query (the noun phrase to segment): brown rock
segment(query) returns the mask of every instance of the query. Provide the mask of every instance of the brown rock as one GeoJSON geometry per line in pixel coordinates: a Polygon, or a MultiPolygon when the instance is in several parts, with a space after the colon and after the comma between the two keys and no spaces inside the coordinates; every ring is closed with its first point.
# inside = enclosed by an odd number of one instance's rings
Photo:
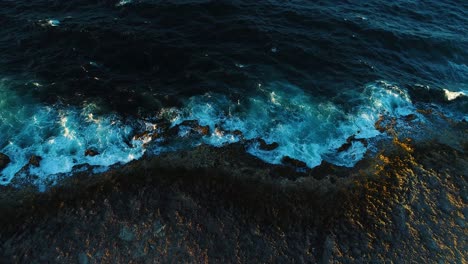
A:
{"type": "Polygon", "coordinates": [[[426,115],[429,115],[433,113],[433,110],[431,109],[417,109],[416,111],[419,113],[426,115]]]}
{"type": "Polygon", "coordinates": [[[85,152],[85,156],[89,156],[93,157],[100,154],[99,153],[97,150],[93,149],[87,149],[85,152]]]}
{"type": "Polygon", "coordinates": [[[411,114],[407,115],[404,117],[405,121],[409,122],[414,120],[418,117],[414,114],[411,114]]]}
{"type": "Polygon", "coordinates": [[[202,135],[209,135],[210,131],[210,130],[209,126],[204,126],[198,125],[193,129],[197,132],[202,135]]]}
{"type": "Polygon", "coordinates": [[[236,136],[243,137],[243,135],[242,131],[239,130],[235,130],[231,133],[236,136]]]}
{"type": "Polygon", "coordinates": [[[0,171],[4,169],[9,164],[11,160],[10,159],[8,156],[2,153],[0,153],[0,171]]]}
{"type": "Polygon", "coordinates": [[[39,167],[40,165],[40,163],[42,159],[42,157],[34,155],[32,155],[29,160],[29,164],[35,167],[39,167]]]}
{"type": "Polygon", "coordinates": [[[150,135],[149,131],[144,131],[144,132],[136,134],[135,134],[133,138],[136,140],[142,140],[150,135]]]}
{"type": "Polygon", "coordinates": [[[179,133],[181,125],[182,126],[188,127],[192,130],[191,131],[203,136],[208,135],[210,134],[210,130],[209,126],[201,126],[198,121],[194,120],[186,120],[184,121],[178,125],[170,129],[169,129],[168,133],[173,136],[177,135],[179,133]]]}
{"type": "Polygon", "coordinates": [[[382,133],[385,132],[386,128],[381,124],[384,122],[384,117],[382,116],[381,115],[377,121],[376,121],[375,125],[374,125],[377,130],[382,133]]]}

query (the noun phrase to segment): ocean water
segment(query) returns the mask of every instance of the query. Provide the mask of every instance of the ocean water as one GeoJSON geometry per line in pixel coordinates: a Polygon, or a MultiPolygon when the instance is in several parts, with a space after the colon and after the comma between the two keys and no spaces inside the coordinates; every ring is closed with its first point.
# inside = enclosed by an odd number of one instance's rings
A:
{"type": "Polygon", "coordinates": [[[149,155],[207,144],[221,147],[234,142],[245,142],[247,152],[269,163],[280,164],[286,155],[314,167],[325,161],[341,166],[352,167],[369,151],[377,151],[375,142],[391,136],[376,129],[375,124],[383,115],[398,122],[403,133],[424,139],[435,136],[440,127],[418,109],[430,109],[457,122],[468,122],[468,3],[464,1],[226,1],[160,1],[150,0],[92,1],[0,0],[0,153],[6,154],[12,161],[0,173],[0,184],[7,185],[15,178],[31,174],[36,175],[35,182],[53,181],[58,174],[72,175],[77,166],[85,164],[96,166],[96,171],[102,171],[114,164],[122,164],[149,155]],[[168,123],[168,128],[179,126],[188,120],[196,120],[201,126],[209,126],[209,134],[191,138],[189,130],[180,129],[176,138],[166,142],[164,137],[136,136],[142,132],[161,133],[161,123],[168,123]],[[32,155],[41,156],[40,166],[23,169],[32,155]],[[277,148],[268,151],[261,148],[256,139],[278,144],[277,148]],[[351,137],[356,138],[345,151],[339,149],[351,137]],[[432,129],[434,133],[420,134],[420,126],[432,129]],[[98,155],[86,157],[85,152],[90,149],[97,151],[98,155]]]}

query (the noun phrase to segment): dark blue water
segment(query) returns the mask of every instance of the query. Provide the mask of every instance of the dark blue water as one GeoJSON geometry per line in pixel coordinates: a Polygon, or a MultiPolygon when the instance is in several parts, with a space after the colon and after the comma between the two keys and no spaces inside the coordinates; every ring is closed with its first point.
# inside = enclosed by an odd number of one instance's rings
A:
{"type": "MultiPolygon", "coordinates": [[[[466,95],[468,91],[468,1],[167,1],[83,1],[0,0],[0,151],[12,157],[12,162],[2,174],[7,183],[26,162],[30,155],[42,155],[43,164],[32,172],[47,177],[53,174],[72,171],[73,166],[85,163],[105,166],[138,158],[148,149],[141,144],[129,143],[135,133],[147,130],[163,119],[175,125],[193,119],[210,126],[212,134],[189,144],[209,143],[219,146],[241,140],[228,132],[239,129],[247,139],[264,138],[268,143],[277,142],[281,146],[270,153],[251,145],[248,151],[268,162],[277,163],[286,155],[303,161],[312,168],[324,160],[343,166],[352,166],[371,148],[357,141],[344,153],[336,151],[351,136],[371,140],[381,135],[373,126],[381,114],[397,118],[417,113],[418,108],[432,107],[457,120],[466,119],[468,111],[466,95]],[[101,154],[97,157],[83,157],[83,150],[89,147],[97,148],[101,154]],[[67,164],[57,168],[56,162],[67,164]]],[[[156,144],[150,152],[158,154],[164,148],[156,144]]],[[[422,115],[417,115],[420,123],[428,123],[422,115]]]]}

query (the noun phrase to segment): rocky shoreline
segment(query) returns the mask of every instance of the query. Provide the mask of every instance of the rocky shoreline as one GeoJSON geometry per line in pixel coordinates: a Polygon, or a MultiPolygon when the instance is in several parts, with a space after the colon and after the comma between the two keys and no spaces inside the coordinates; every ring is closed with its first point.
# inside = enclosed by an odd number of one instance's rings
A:
{"type": "Polygon", "coordinates": [[[98,175],[80,173],[43,193],[36,192],[32,186],[19,189],[1,187],[1,225],[0,240],[3,259],[13,263],[51,261],[61,263],[97,263],[216,262],[323,262],[413,261],[461,263],[466,260],[466,217],[468,157],[465,153],[431,141],[417,147],[397,139],[376,157],[368,157],[350,170],[325,164],[313,170],[298,172],[293,167],[269,165],[245,153],[240,143],[218,148],[203,145],[193,150],[163,154],[157,157],[142,159],[98,175]]]}
{"type": "MultiPolygon", "coordinates": [[[[243,143],[235,143],[220,148],[202,145],[193,149],[161,154],[155,157],[145,157],[122,166],[118,165],[103,173],[93,174],[91,166],[83,166],[71,177],[62,177],[44,192],[39,192],[28,178],[13,185],[0,187],[0,254],[5,263],[41,263],[46,262],[69,263],[98,263],[235,262],[248,263],[295,262],[299,263],[398,262],[434,263],[439,262],[464,263],[467,259],[466,227],[468,191],[468,142],[463,136],[466,131],[466,122],[448,124],[445,139],[429,140],[417,140],[397,135],[391,122],[381,121],[377,124],[391,137],[378,143],[378,152],[370,152],[352,168],[339,167],[325,162],[312,170],[292,159],[283,160],[283,165],[270,165],[247,153],[243,143]],[[450,147],[444,142],[455,141],[457,147],[450,147]],[[450,126],[458,126],[451,135],[450,126]]],[[[205,128],[190,124],[196,133],[206,133],[205,128]]],[[[265,149],[276,147],[260,141],[265,149]]],[[[350,138],[342,148],[346,147],[356,138],[350,138]]],[[[146,133],[142,137],[153,136],[146,133]]]]}

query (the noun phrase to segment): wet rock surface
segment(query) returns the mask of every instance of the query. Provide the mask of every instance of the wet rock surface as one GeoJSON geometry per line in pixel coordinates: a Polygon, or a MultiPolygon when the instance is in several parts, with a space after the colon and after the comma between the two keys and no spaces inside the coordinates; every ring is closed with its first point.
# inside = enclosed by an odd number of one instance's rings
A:
{"type": "Polygon", "coordinates": [[[425,263],[462,263],[466,258],[466,219],[468,160],[467,153],[436,142],[412,145],[412,141],[396,138],[375,157],[367,157],[353,168],[343,168],[324,162],[319,167],[298,172],[292,167],[266,164],[246,153],[241,143],[218,148],[202,145],[192,150],[165,154],[157,157],[140,160],[99,175],[90,175],[86,172],[80,173],[43,193],[39,193],[31,187],[18,189],[7,187],[0,188],[0,254],[6,263],[42,262],[81,263],[242,262],[273,263],[381,263],[387,261],[425,263]]]}
{"type": "Polygon", "coordinates": [[[288,156],[286,156],[282,158],[281,162],[286,165],[299,168],[307,168],[307,164],[305,162],[292,158],[288,156]]]}
{"type": "Polygon", "coordinates": [[[185,134],[186,132],[189,135],[194,135],[205,136],[210,134],[210,130],[209,126],[204,126],[200,125],[198,121],[194,120],[185,120],[179,124],[167,130],[166,135],[170,137],[174,137],[185,130],[185,134]]]}
{"type": "Polygon", "coordinates": [[[29,160],[28,166],[29,165],[35,167],[39,167],[40,165],[40,163],[42,159],[42,157],[34,155],[32,155],[29,160]]]}
{"type": "Polygon", "coordinates": [[[2,171],[10,162],[10,158],[6,155],[2,153],[0,153],[0,171],[2,171]]]}
{"type": "Polygon", "coordinates": [[[99,153],[97,150],[90,148],[91,149],[86,149],[84,154],[85,156],[89,156],[93,157],[100,154],[99,153]]]}
{"type": "Polygon", "coordinates": [[[259,147],[259,149],[266,151],[271,151],[279,147],[279,144],[276,142],[268,143],[264,140],[262,139],[258,139],[259,147]]]}

